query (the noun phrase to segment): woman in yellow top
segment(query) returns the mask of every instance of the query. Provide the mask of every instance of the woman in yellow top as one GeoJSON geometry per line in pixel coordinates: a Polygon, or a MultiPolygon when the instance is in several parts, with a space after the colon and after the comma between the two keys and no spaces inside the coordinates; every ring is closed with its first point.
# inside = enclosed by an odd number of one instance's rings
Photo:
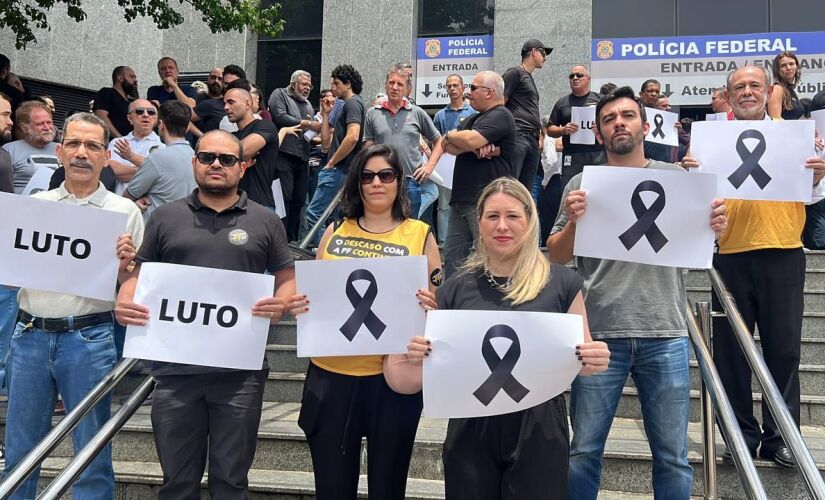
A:
{"type": "MultiPolygon", "coordinates": [[[[316,497],[320,500],[356,498],[360,466],[361,437],[367,438],[369,497],[384,500],[404,499],[412,449],[422,406],[420,388],[405,394],[393,391],[385,381],[384,370],[392,363],[407,364],[406,355],[313,357],[305,380],[299,424],[306,434],[311,453],[315,478],[316,497]]],[[[428,225],[408,217],[409,202],[402,168],[396,151],[388,145],[374,145],[361,151],[354,159],[345,183],[341,207],[345,218],[343,222],[327,228],[318,249],[317,259],[356,258],[427,255],[431,289],[418,291],[417,296],[423,308],[435,307],[434,289],[441,281],[440,258],[437,245],[428,225]],[[341,248],[353,249],[342,256],[341,248]]],[[[308,311],[310,300],[306,295],[296,295],[289,301],[288,308],[293,315],[308,311]]]]}

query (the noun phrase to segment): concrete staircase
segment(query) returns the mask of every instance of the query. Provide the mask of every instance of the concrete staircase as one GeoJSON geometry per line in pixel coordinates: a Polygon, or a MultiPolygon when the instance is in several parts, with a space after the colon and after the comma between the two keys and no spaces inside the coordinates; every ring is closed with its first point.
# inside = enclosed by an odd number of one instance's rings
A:
{"type": "MultiPolygon", "coordinates": [[[[267,355],[272,370],[267,384],[256,458],[250,477],[252,499],[314,499],[311,460],[304,436],[297,423],[302,387],[307,360],[295,357],[295,322],[283,322],[271,328],[267,355]]],[[[801,378],[802,390],[802,432],[821,471],[825,469],[825,252],[810,252],[808,256],[808,267],[805,293],[806,305],[803,333],[801,378]]],[[[641,421],[637,392],[629,379],[605,450],[600,499],[619,499],[651,498],[651,457],[641,421]]],[[[114,456],[119,499],[152,499],[162,477],[155,450],[149,416],[149,407],[142,407],[114,440],[114,456]]],[[[442,499],[443,495],[441,448],[446,432],[446,420],[421,419],[409,474],[407,497],[411,499],[442,499]]],[[[798,472],[780,469],[771,462],[757,460],[757,467],[770,498],[795,499],[808,498],[798,472]]],[[[703,490],[702,447],[699,420],[699,374],[696,362],[691,361],[692,393],[691,422],[689,430],[689,458],[695,470],[693,495],[701,495],[703,490]]],[[[732,465],[718,459],[719,494],[725,498],[744,498],[737,474],[732,465]]],[[[709,285],[705,271],[690,271],[686,277],[691,300],[709,300],[709,285]]],[[[43,477],[53,477],[64,467],[72,453],[69,442],[60,446],[44,465],[43,477]]],[[[130,377],[117,392],[122,394],[139,381],[138,377],[130,377]]],[[[360,497],[366,498],[366,476],[361,476],[360,497]]],[[[760,394],[754,394],[754,408],[760,414],[760,394]]],[[[717,431],[717,453],[720,457],[724,446],[717,431]]],[[[367,463],[362,451],[362,464],[367,463]]]]}

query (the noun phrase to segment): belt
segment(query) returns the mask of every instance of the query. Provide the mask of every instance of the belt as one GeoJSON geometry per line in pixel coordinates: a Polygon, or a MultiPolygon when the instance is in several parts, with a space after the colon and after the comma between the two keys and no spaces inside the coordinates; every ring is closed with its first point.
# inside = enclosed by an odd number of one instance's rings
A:
{"type": "Polygon", "coordinates": [[[111,311],[107,312],[61,318],[48,318],[36,317],[20,309],[18,316],[18,321],[23,323],[28,328],[33,328],[42,330],[53,333],[64,333],[69,331],[76,330],[113,322],[113,316],[111,311]]]}

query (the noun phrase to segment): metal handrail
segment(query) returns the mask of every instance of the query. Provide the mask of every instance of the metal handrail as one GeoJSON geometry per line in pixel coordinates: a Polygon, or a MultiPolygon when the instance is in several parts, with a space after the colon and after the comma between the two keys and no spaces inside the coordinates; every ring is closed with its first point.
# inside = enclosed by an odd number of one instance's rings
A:
{"type": "Polygon", "coordinates": [[[330,202],[319,218],[309,231],[303,240],[299,244],[297,247],[305,251],[313,240],[315,235],[322,225],[326,223],[326,221],[332,213],[337,207],[343,195],[344,186],[343,184],[336,194],[330,202]]]}
{"type": "Polygon", "coordinates": [[[73,431],[83,417],[112,390],[123,377],[136,365],[139,360],[127,358],[122,360],[108,373],[97,384],[80,402],[77,406],[62,419],[21,461],[0,483],[0,498],[6,498],[17,489],[69,433],[73,431]]]}
{"type": "MultiPolygon", "coordinates": [[[[728,442],[729,447],[744,490],[749,499],[766,500],[768,497],[759,477],[743,435],[712,359],[711,353],[703,335],[703,331],[698,322],[689,304],[686,305],[688,333],[693,345],[695,354],[707,394],[712,402],[718,416],[718,423],[728,442]]],[[[712,459],[714,467],[706,466],[706,474],[710,473],[713,477],[705,476],[706,488],[707,498],[714,498],[716,494],[713,488],[707,488],[708,481],[715,483],[715,453],[708,455],[706,445],[704,461],[707,465],[712,459]]],[[[703,427],[707,429],[706,415],[703,411],[703,427]]],[[[712,418],[709,424],[711,435],[713,431],[713,423],[712,418]]],[[[709,436],[703,435],[704,443],[708,444],[709,436]]]]}
{"type": "Polygon", "coordinates": [[[50,484],[38,497],[38,500],[53,500],[61,497],[78,477],[120,430],[142,404],[154,389],[155,383],[154,379],[149,375],[122,405],[116,413],[103,425],[99,431],[50,484]]]}
{"type": "Polygon", "coordinates": [[[716,269],[708,269],[713,289],[717,296],[734,334],[751,368],[763,390],[763,398],[773,418],[784,441],[788,447],[798,467],[810,496],[818,500],[825,500],[825,484],[793,418],[763,359],[735,303],[736,302],[716,269]]]}

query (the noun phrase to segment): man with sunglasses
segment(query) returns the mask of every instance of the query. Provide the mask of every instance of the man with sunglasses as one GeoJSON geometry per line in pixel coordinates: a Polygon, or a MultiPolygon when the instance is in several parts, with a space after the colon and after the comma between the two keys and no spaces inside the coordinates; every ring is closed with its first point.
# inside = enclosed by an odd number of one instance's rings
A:
{"type": "Polygon", "coordinates": [[[159,129],[166,148],[158,150],[147,156],[145,160],[132,179],[123,194],[124,197],[135,200],[145,198],[147,202],[144,212],[144,221],[148,220],[153,211],[163,204],[180,199],[191,193],[196,186],[191,167],[191,161],[194,151],[185,137],[191,117],[191,110],[185,103],[175,100],[163,102],[159,112],[159,129]]]}
{"type": "Polygon", "coordinates": [[[539,143],[542,129],[539,108],[539,93],[532,74],[535,70],[543,67],[552,49],[536,39],[528,39],[523,45],[521,52],[521,64],[510,68],[502,75],[505,84],[504,93],[505,106],[511,111],[515,120],[516,130],[516,146],[512,162],[512,175],[516,178],[529,190],[533,188],[540,159],[539,143]]]}
{"type": "MultiPolygon", "coordinates": [[[[250,200],[239,184],[246,167],[242,142],[229,133],[218,129],[205,134],[196,145],[196,156],[190,160],[197,187],[188,197],[160,206],[149,220],[145,239],[136,258],[137,265],[120,290],[115,313],[121,324],[145,324],[149,319],[149,309],[132,301],[141,265],[147,262],[160,262],[254,273],[273,273],[276,280],[274,296],[257,301],[251,314],[268,318],[273,324],[281,319],[287,299],[295,293],[294,268],[283,225],[275,213],[250,200]]],[[[208,488],[212,499],[247,499],[248,472],[255,454],[265,385],[269,369],[264,358],[260,370],[240,370],[160,362],[153,362],[152,374],[156,381],[151,416],[158,455],[163,472],[163,484],[157,493],[158,500],[200,498],[204,465],[209,461],[208,488]]]]}
{"type": "MultiPolygon", "coordinates": [[[[158,149],[162,149],[164,145],[159,136],[154,130],[157,124],[157,109],[148,99],[136,99],[129,104],[127,118],[134,129],[123,137],[114,140],[109,143],[109,150],[111,154],[109,165],[117,177],[117,181],[116,194],[123,194],[130,181],[149,154],[158,149]]],[[[138,203],[141,208],[146,208],[138,203]]]]}
{"type": "Polygon", "coordinates": [[[588,70],[584,66],[578,65],[572,68],[568,76],[571,93],[561,98],[555,103],[550,116],[550,124],[547,128],[548,135],[555,138],[562,137],[563,144],[561,185],[565,187],[572,178],[583,170],[584,165],[601,165],[605,160],[604,146],[595,141],[593,145],[581,144],[571,144],[569,136],[578,130],[579,125],[571,122],[572,107],[583,107],[596,106],[602,96],[590,90],[591,81],[588,70]]]}

